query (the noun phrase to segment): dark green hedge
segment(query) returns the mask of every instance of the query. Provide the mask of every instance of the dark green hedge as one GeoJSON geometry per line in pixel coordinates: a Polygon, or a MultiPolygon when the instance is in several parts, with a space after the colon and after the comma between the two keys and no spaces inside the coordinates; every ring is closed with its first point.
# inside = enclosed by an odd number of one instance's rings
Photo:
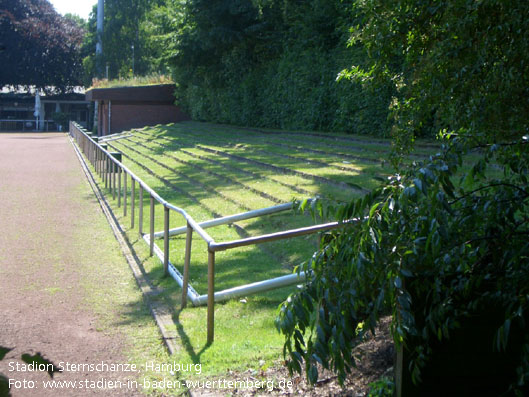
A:
{"type": "Polygon", "coordinates": [[[392,94],[390,88],[380,88],[374,91],[365,89],[359,84],[345,79],[337,82],[337,76],[344,69],[363,64],[366,58],[366,50],[358,46],[348,46],[349,27],[353,22],[354,13],[339,1],[324,2],[316,0],[305,3],[287,2],[270,4],[267,12],[251,14],[251,6],[246,2],[233,0],[229,3],[245,3],[243,8],[225,8],[225,2],[207,7],[198,1],[187,9],[186,26],[194,26],[182,33],[176,65],[176,79],[180,87],[178,102],[197,120],[258,127],[334,131],[385,136],[389,133],[388,108],[392,94]],[[229,24],[226,15],[238,12],[245,23],[229,24]],[[218,20],[213,29],[211,21],[218,20]]]}

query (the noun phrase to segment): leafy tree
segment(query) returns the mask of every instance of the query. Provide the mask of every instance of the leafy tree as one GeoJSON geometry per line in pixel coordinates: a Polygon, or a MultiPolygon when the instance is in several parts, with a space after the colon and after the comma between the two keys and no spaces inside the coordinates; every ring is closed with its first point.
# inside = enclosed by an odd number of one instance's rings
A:
{"type": "Polygon", "coordinates": [[[145,32],[146,41],[145,46],[150,49],[149,57],[150,71],[171,75],[171,66],[174,62],[173,59],[177,50],[177,44],[180,39],[180,28],[184,13],[183,0],[165,0],[159,5],[152,8],[148,13],[145,20],[142,24],[142,28],[145,32]]]}
{"type": "Polygon", "coordinates": [[[84,31],[79,25],[70,19],[61,17],[53,8],[47,0],[21,0],[11,1],[1,0],[0,5],[0,15],[1,37],[5,50],[2,55],[3,66],[0,75],[0,86],[10,85],[35,86],[39,88],[53,87],[61,92],[71,87],[80,84],[82,68],[80,54],[80,46],[84,31]]]}
{"type": "MultiPolygon", "coordinates": [[[[103,48],[103,55],[101,61],[104,75],[106,66],[108,66],[109,78],[128,77],[133,73],[137,75],[144,75],[152,72],[156,72],[153,57],[155,57],[157,48],[153,46],[149,38],[150,30],[145,28],[151,11],[161,4],[161,0],[152,1],[146,0],[106,0],[104,5],[103,48]]],[[[83,46],[87,50],[83,59],[88,81],[93,77],[103,77],[96,72],[95,48],[97,39],[96,29],[97,21],[97,9],[95,5],[88,21],[88,34],[83,46]]]]}
{"type": "Polygon", "coordinates": [[[340,1],[248,0],[210,1],[192,0],[180,3],[177,23],[172,26],[174,39],[167,48],[172,49],[166,54],[174,69],[175,80],[179,85],[178,100],[195,119],[243,125],[344,131],[385,134],[387,130],[387,115],[391,90],[389,86],[382,87],[375,93],[365,91],[360,84],[344,80],[336,82],[337,73],[347,66],[351,58],[362,60],[366,55],[362,44],[346,48],[349,26],[357,18],[349,3],[340,1]]]}
{"type": "Polygon", "coordinates": [[[492,0],[394,1],[365,0],[357,2],[358,11],[364,18],[354,31],[352,41],[366,45],[372,63],[366,67],[354,67],[341,75],[374,86],[392,82],[396,94],[393,101],[394,138],[398,173],[385,185],[362,198],[338,207],[318,205],[319,213],[346,222],[345,227],[324,237],[320,249],[304,267],[309,276],[305,285],[282,305],[277,321],[278,328],[286,337],[284,352],[290,371],[305,372],[311,382],[317,381],[319,364],[336,372],[342,382],[355,362],[351,351],[387,312],[393,315],[392,332],[396,344],[411,349],[410,369],[416,383],[432,352],[432,344],[446,340],[469,318],[485,311],[500,313],[498,317],[490,316],[498,331],[490,344],[503,352],[516,337],[521,345],[512,379],[512,389],[524,388],[529,374],[529,334],[526,329],[529,306],[529,191],[527,182],[529,169],[528,77],[529,69],[529,4],[522,0],[504,2],[492,0]],[[429,131],[439,131],[444,144],[440,153],[423,162],[407,167],[402,163],[402,155],[411,150],[414,139],[429,131]],[[461,170],[463,160],[475,162],[466,175],[461,170]]]}
{"type": "Polygon", "coordinates": [[[222,84],[225,57],[235,52],[238,56],[238,60],[245,60],[238,66],[239,72],[252,60],[254,55],[252,50],[263,22],[259,18],[257,9],[250,0],[192,0],[186,2],[183,9],[184,15],[181,21],[177,50],[179,55],[173,58],[177,73],[182,74],[184,78],[191,78],[195,81],[199,81],[206,76],[211,84],[217,85],[222,84]]]}
{"type": "Polygon", "coordinates": [[[64,18],[71,21],[77,25],[78,27],[84,31],[88,30],[87,29],[87,21],[78,15],[76,14],[68,13],[64,15],[64,18]]]}

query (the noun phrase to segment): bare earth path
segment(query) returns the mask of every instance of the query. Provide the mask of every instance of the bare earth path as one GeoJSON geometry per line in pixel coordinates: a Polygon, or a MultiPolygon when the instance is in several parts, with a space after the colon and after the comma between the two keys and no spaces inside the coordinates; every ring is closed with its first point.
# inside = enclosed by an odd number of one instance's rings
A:
{"type": "MultiPolygon", "coordinates": [[[[101,267],[91,267],[92,263],[101,265],[101,253],[119,249],[108,228],[99,227],[104,217],[91,191],[67,136],[61,133],[27,134],[0,134],[0,346],[14,348],[0,363],[0,370],[6,377],[22,382],[34,381],[35,389],[11,389],[12,396],[43,395],[63,396],[92,395],[137,395],[136,389],[127,389],[127,381],[134,378],[136,374],[120,371],[113,372],[104,367],[92,368],[84,366],[78,371],[65,371],[55,375],[54,380],[69,380],[78,382],[75,388],[45,390],[43,382],[51,379],[43,372],[13,370],[17,363],[21,364],[20,355],[26,352],[41,352],[54,363],[91,364],[122,364],[127,362],[123,355],[126,342],[115,333],[98,325],[98,319],[86,302],[87,288],[84,282],[88,272],[101,272],[101,267]],[[101,389],[95,384],[99,382],[122,382],[111,389],[101,389]],[[79,389],[79,382],[85,382],[83,389],[79,389]]],[[[123,258],[123,266],[128,266],[123,258]]]]}

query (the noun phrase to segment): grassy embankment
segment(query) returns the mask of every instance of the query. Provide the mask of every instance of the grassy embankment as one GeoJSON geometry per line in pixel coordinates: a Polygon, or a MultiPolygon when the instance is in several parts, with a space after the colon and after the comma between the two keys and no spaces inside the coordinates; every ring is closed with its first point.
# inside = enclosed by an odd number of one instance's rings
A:
{"type": "MultiPolygon", "coordinates": [[[[300,198],[320,196],[337,201],[345,201],[375,187],[392,169],[388,161],[390,149],[389,141],[347,135],[298,132],[257,131],[191,122],[133,130],[133,136],[109,142],[110,149],[122,152],[124,163],[168,201],[183,208],[198,221],[270,206],[300,198]]],[[[128,231],[129,238],[140,257],[150,280],[164,291],[157,299],[162,299],[175,309],[175,327],[183,346],[172,361],[202,363],[203,375],[220,375],[229,370],[256,369],[276,363],[281,357],[282,338],[275,329],[274,320],[278,306],[294,288],[286,288],[215,305],[215,342],[210,346],[206,346],[206,308],[188,308],[180,312],[180,289],[170,277],[164,278],[162,266],[156,258],[148,258],[147,246],[139,239],[136,228],[128,231]]],[[[216,291],[290,273],[293,267],[310,258],[317,245],[316,237],[311,236],[246,247],[218,253],[216,268],[216,291]]],[[[309,225],[314,223],[309,216],[287,212],[208,229],[208,233],[217,241],[226,241],[309,225]]],[[[193,241],[190,282],[201,295],[207,291],[207,261],[206,244],[196,235],[193,241]]],[[[184,252],[184,237],[176,236],[171,239],[170,260],[182,271],[184,252]]],[[[158,206],[155,215],[156,231],[163,229],[163,210],[158,206]]],[[[429,145],[417,147],[415,155],[421,158],[435,150],[429,145]]],[[[148,200],[145,196],[143,230],[148,231],[148,200]]],[[[171,227],[184,226],[182,218],[172,212],[171,227]]],[[[130,210],[127,217],[122,217],[122,210],[115,210],[126,229],[130,223],[130,210]]],[[[162,241],[156,241],[162,249],[162,241]]]]}

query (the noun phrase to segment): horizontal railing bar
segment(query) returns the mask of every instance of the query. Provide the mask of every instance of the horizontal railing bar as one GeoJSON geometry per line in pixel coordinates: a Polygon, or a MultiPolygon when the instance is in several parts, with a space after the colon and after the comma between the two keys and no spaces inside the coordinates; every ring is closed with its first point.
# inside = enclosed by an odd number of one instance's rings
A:
{"type": "MultiPolygon", "coordinates": [[[[249,284],[220,291],[214,293],[214,302],[220,302],[225,301],[230,299],[267,291],[284,287],[303,282],[306,278],[305,272],[300,272],[300,274],[292,274],[249,284]]],[[[204,295],[201,295],[195,299],[194,306],[202,306],[207,304],[208,294],[204,295]]]]}
{"type": "Polygon", "coordinates": [[[186,211],[169,203],[160,196],[149,186],[122,163],[111,155],[110,152],[102,148],[100,144],[96,142],[79,127],[77,123],[73,123],[76,128],[91,142],[99,148],[108,158],[125,172],[128,174],[142,186],[144,190],[148,192],[156,201],[165,207],[177,212],[181,214],[194,230],[209,244],[214,242],[213,238],[206,232],[203,229],[186,211]]]}
{"type": "MultiPolygon", "coordinates": [[[[229,223],[261,216],[279,212],[287,210],[292,209],[294,203],[286,203],[279,205],[250,211],[246,212],[223,217],[217,218],[210,220],[198,223],[198,225],[205,229],[206,228],[217,226],[229,223]]],[[[187,225],[182,227],[174,228],[169,230],[169,235],[171,236],[186,233],[187,225]]],[[[164,231],[154,233],[154,238],[160,238],[164,236],[164,231]]]]}
{"type": "Polygon", "coordinates": [[[102,138],[101,137],[100,142],[105,143],[117,140],[126,138],[134,136],[131,134],[128,135],[123,135],[117,136],[110,138],[102,138]]]}
{"type": "MultiPolygon", "coordinates": [[[[278,232],[265,235],[246,238],[227,242],[217,243],[203,230],[205,228],[291,209],[294,203],[288,203],[224,217],[197,223],[186,211],[167,202],[130,170],[96,142],[77,124],[73,123],[75,128],[80,132],[114,163],[126,173],[144,189],[152,198],[165,207],[181,214],[186,220],[191,228],[195,231],[207,242],[209,251],[214,257],[214,252],[227,250],[238,247],[262,243],[316,233],[341,227],[359,220],[354,219],[343,222],[335,222],[278,232]]],[[[302,282],[306,279],[306,275],[303,271],[298,274],[292,274],[271,279],[265,280],[212,293],[214,302],[224,301],[233,298],[284,287],[302,282]]],[[[208,295],[201,295],[188,283],[187,297],[194,306],[207,305],[208,295]]],[[[169,260],[168,265],[168,274],[183,288],[183,276],[169,260]]],[[[164,252],[154,243],[153,252],[163,263],[164,259],[164,252]]],[[[170,235],[178,234],[186,231],[187,227],[183,227],[170,230],[170,235]]],[[[150,234],[143,234],[142,238],[150,245],[150,234]]],[[[153,238],[164,236],[164,231],[153,234],[153,238]]]]}
{"type": "MultiPolygon", "coordinates": [[[[110,160],[120,167],[140,184],[150,195],[154,197],[156,201],[165,206],[169,203],[160,196],[149,186],[129,169],[122,163],[111,155],[109,151],[101,147],[99,143],[94,141],[93,139],[82,130],[80,129],[81,132],[84,133],[85,137],[100,149],[104,153],[105,153],[110,160]]],[[[180,210],[184,212],[186,211],[180,210]]]]}
{"type": "MultiPolygon", "coordinates": [[[[234,298],[254,294],[260,292],[264,292],[275,289],[285,287],[302,282],[306,279],[305,271],[298,274],[293,274],[265,280],[228,289],[216,292],[214,295],[215,302],[222,302],[234,298]]],[[[199,295],[197,291],[188,283],[188,289],[187,296],[193,306],[202,306],[207,304],[207,295],[199,295]]],[[[168,269],[172,278],[182,287],[183,283],[183,276],[170,261],[168,269]]],[[[154,250],[155,255],[161,260],[163,260],[163,253],[161,249],[155,245],[154,250]]],[[[148,244],[150,243],[148,233],[143,236],[144,241],[148,244]]]]}
{"type": "Polygon", "coordinates": [[[324,224],[301,228],[278,232],[270,234],[246,238],[227,242],[217,243],[214,242],[208,246],[210,250],[216,252],[231,249],[238,247],[269,242],[277,240],[300,236],[333,229],[343,226],[348,223],[338,222],[332,222],[330,223],[324,224]]]}
{"type": "MultiPolygon", "coordinates": [[[[125,134],[123,133],[125,132],[120,132],[118,133],[110,134],[101,136],[100,138],[103,139],[111,138],[125,134]]],[[[130,133],[128,134],[132,135],[134,134],[130,133]]]]}

